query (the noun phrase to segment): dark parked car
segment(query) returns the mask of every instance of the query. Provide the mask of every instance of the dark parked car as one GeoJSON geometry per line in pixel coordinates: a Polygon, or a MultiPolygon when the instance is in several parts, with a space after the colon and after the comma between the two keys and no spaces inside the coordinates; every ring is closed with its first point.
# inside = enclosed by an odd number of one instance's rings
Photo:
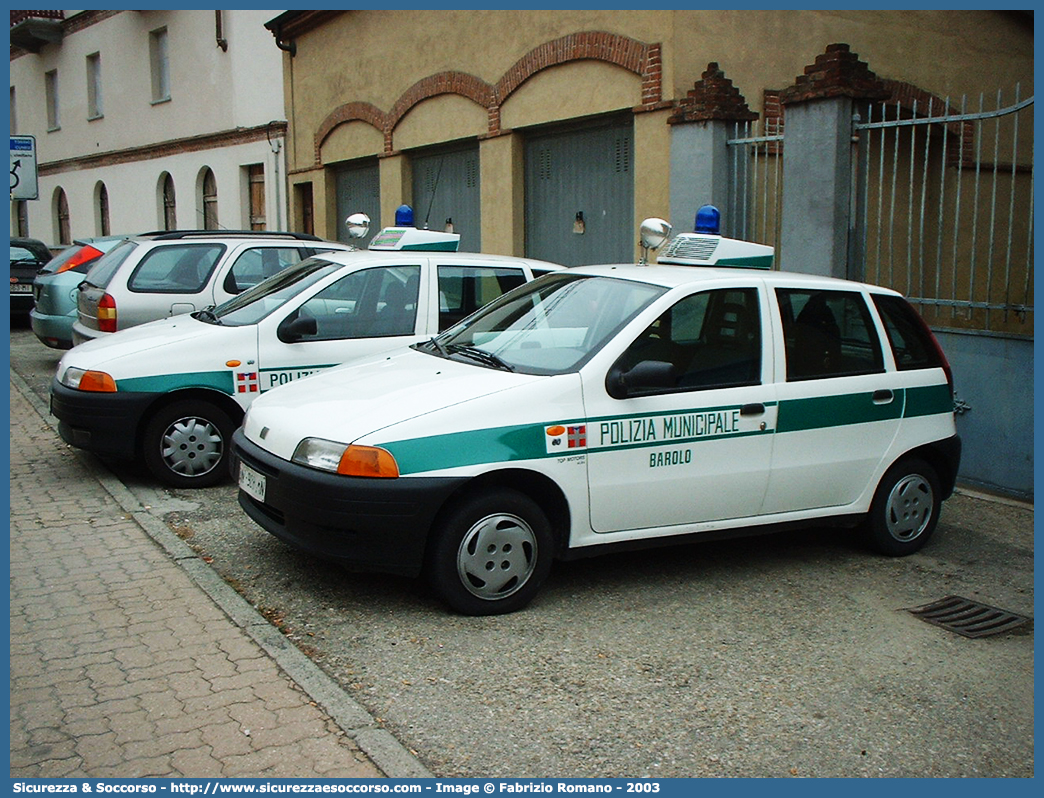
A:
{"type": "Polygon", "coordinates": [[[33,306],[33,282],[38,270],[51,260],[51,253],[47,245],[37,239],[12,237],[10,241],[11,263],[10,291],[11,295],[11,316],[28,316],[33,306]]]}

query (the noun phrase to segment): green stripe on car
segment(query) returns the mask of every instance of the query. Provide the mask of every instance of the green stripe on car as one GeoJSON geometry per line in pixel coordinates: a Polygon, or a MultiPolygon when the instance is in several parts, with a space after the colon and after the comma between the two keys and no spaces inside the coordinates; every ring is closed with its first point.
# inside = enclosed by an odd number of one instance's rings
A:
{"type": "Polygon", "coordinates": [[[205,388],[217,390],[229,395],[233,395],[233,375],[230,370],[194,372],[121,379],[116,381],[118,391],[156,393],[166,393],[176,390],[190,388],[205,388]]]}
{"type": "Polygon", "coordinates": [[[910,389],[896,389],[891,403],[875,404],[872,392],[789,400],[779,403],[776,429],[762,432],[748,430],[673,438],[644,439],[617,445],[600,446],[592,445],[550,452],[547,445],[548,425],[569,426],[586,426],[587,441],[591,441],[598,425],[647,418],[663,419],[691,414],[705,415],[720,412],[738,411],[738,406],[691,409],[652,414],[635,414],[568,421],[555,419],[544,423],[473,430],[377,444],[392,453],[398,463],[400,474],[405,475],[493,463],[505,463],[691,443],[727,438],[828,428],[948,412],[953,411],[948,386],[941,385],[910,389]]]}

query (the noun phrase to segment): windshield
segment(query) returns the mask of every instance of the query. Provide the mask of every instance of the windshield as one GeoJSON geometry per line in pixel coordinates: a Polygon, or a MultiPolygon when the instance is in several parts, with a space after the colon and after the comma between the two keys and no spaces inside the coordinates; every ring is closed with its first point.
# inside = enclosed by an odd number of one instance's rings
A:
{"type": "Polygon", "coordinates": [[[417,345],[420,350],[441,356],[527,374],[559,374],[577,370],[639,312],[667,290],[662,287],[615,278],[584,276],[558,272],[539,279],[509,293],[428,343],[417,345]]]}
{"type": "Polygon", "coordinates": [[[258,323],[289,300],[318,281],[343,267],[316,256],[302,261],[281,271],[232,299],[205,313],[193,314],[202,321],[230,326],[244,326],[258,323]]]}

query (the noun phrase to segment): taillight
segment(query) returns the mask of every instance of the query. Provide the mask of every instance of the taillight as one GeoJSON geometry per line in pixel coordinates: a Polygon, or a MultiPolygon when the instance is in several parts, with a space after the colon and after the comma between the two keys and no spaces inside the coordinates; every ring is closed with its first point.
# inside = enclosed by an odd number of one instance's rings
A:
{"type": "Polygon", "coordinates": [[[75,270],[84,272],[88,270],[89,265],[103,254],[100,250],[86,244],[55,272],[56,274],[75,269],[75,270]]]}
{"type": "Polygon", "coordinates": [[[110,295],[106,293],[100,298],[97,307],[98,330],[101,332],[112,333],[117,331],[117,317],[115,299],[110,295]]]}

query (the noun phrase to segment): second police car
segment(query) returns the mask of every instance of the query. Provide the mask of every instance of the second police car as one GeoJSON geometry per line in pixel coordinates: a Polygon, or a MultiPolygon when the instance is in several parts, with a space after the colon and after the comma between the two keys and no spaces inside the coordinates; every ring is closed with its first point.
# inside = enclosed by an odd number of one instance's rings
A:
{"type": "MultiPolygon", "coordinates": [[[[953,489],[961,451],[953,419],[952,378],[943,352],[915,310],[897,292],[865,284],[762,268],[771,263],[772,250],[712,235],[685,234],[672,240],[659,264],[578,267],[546,276],[510,293],[431,341],[345,365],[262,397],[252,405],[232,441],[242,507],[261,527],[302,550],[375,571],[426,576],[436,593],[458,612],[480,615],[515,611],[532,600],[555,558],[575,558],[614,548],[826,522],[858,526],[875,549],[894,556],[916,552],[935,530],[941,502],[953,489]],[[663,264],[719,261],[756,268],[700,268],[663,264]]],[[[659,246],[670,233],[666,221],[646,220],[642,245],[659,246]]]]}
{"type": "MultiPolygon", "coordinates": [[[[140,325],[74,347],[60,361],[51,389],[51,408],[65,442],[104,456],[141,459],[155,477],[170,486],[190,488],[208,486],[228,477],[229,438],[251,402],[268,390],[351,359],[431,337],[508,290],[560,266],[530,259],[456,252],[459,235],[401,227],[384,228],[365,251],[327,252],[301,261],[217,307],[140,325]]],[[[357,214],[348,218],[353,236],[364,237],[370,220],[357,214]]]]}

